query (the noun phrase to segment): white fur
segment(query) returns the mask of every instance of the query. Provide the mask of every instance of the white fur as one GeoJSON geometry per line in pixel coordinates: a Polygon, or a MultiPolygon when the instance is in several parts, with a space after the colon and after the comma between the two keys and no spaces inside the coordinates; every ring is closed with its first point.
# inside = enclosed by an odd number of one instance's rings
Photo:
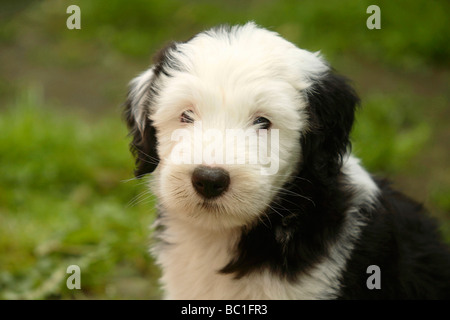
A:
{"type": "Polygon", "coordinates": [[[130,82],[130,86],[131,90],[129,94],[131,100],[133,105],[131,109],[139,130],[142,132],[144,127],[145,119],[145,109],[143,111],[144,101],[147,97],[145,93],[148,89],[149,84],[154,74],[153,72],[153,68],[150,68],[135,78],[130,82]]]}
{"type": "MultiPolygon", "coordinates": [[[[163,243],[156,246],[153,251],[163,272],[161,281],[168,299],[312,299],[331,298],[336,295],[340,276],[364,221],[358,215],[357,207],[376,198],[377,189],[370,177],[360,166],[357,160],[350,156],[345,159],[343,171],[348,177],[350,187],[357,191],[352,203],[355,207],[347,212],[342,234],[326,258],[294,283],[287,282],[266,271],[256,272],[237,280],[231,275],[217,272],[229,262],[241,234],[242,227],[251,225],[259,219],[278,191],[288,180],[301,160],[300,134],[309,130],[305,98],[299,93],[311,85],[311,79],[329,69],[319,55],[298,48],[275,33],[257,27],[252,22],[240,27],[233,27],[231,32],[210,31],[202,33],[186,43],[178,45],[177,51],[170,54],[177,66],[171,72],[171,78],[161,74],[157,84],[158,95],[150,104],[134,103],[132,111],[139,124],[143,123],[142,114],[149,113],[157,132],[159,164],[153,175],[152,190],[159,200],[163,214],[158,223],[165,227],[160,236],[163,243]],[[182,128],[192,132],[194,125],[180,122],[180,115],[187,110],[193,110],[195,121],[202,121],[204,131],[211,128],[224,132],[228,129],[250,129],[255,116],[262,115],[270,119],[273,129],[279,129],[279,172],[275,175],[260,175],[261,164],[230,165],[221,164],[230,174],[231,183],[227,192],[215,200],[212,208],[202,208],[203,199],[195,192],[190,179],[196,164],[173,164],[170,155],[176,143],[171,138],[173,131],[182,128]],[[150,110],[143,110],[146,105],[150,110]]],[[[151,68],[133,81],[135,88],[130,94],[139,97],[153,75],[151,68]]]]}

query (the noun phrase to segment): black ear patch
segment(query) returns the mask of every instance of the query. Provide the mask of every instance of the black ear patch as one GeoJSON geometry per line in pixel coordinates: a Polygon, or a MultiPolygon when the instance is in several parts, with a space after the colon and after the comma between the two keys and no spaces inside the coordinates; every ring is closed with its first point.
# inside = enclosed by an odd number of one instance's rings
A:
{"type": "Polygon", "coordinates": [[[355,91],[349,84],[347,79],[330,71],[330,72],[319,78],[314,83],[307,91],[306,96],[307,96],[310,126],[310,131],[303,135],[301,139],[303,154],[303,165],[316,172],[319,176],[330,177],[338,174],[342,164],[342,158],[347,151],[351,146],[349,136],[354,120],[355,109],[359,103],[359,99],[355,91]]]}
{"type": "Polygon", "coordinates": [[[146,174],[154,171],[159,163],[159,157],[157,153],[157,148],[156,131],[151,120],[146,117],[145,124],[142,132],[139,128],[136,121],[131,111],[130,102],[127,102],[125,113],[127,124],[130,131],[129,134],[132,138],[130,145],[130,150],[135,158],[135,166],[134,175],[139,178],[146,174]]]}
{"type": "Polygon", "coordinates": [[[125,105],[124,116],[126,122],[129,130],[129,134],[132,138],[130,145],[130,150],[135,158],[135,176],[139,178],[148,173],[154,172],[160,160],[157,151],[157,147],[156,130],[149,117],[151,106],[153,101],[159,90],[158,81],[161,76],[171,77],[170,70],[177,69],[176,61],[170,56],[172,51],[176,51],[176,42],[170,42],[154,56],[153,60],[154,64],[151,69],[143,73],[132,81],[125,105]]]}

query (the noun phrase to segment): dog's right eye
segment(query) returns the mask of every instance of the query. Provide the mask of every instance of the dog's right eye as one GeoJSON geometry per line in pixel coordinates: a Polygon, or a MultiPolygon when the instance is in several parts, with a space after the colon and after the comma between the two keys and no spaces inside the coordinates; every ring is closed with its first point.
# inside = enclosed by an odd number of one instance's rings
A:
{"type": "Polygon", "coordinates": [[[260,129],[269,129],[271,126],[271,121],[264,117],[258,117],[254,120],[253,124],[256,125],[260,126],[260,129]]]}
{"type": "Polygon", "coordinates": [[[193,111],[191,110],[187,110],[189,111],[184,111],[181,115],[180,121],[183,123],[192,123],[194,122],[193,115],[193,111]]]}

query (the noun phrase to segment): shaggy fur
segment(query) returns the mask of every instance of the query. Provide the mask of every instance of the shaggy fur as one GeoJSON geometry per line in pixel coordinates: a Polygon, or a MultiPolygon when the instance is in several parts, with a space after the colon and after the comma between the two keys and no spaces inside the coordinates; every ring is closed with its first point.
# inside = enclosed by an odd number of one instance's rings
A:
{"type": "MultiPolygon", "coordinates": [[[[383,299],[450,298],[450,253],[440,238],[435,224],[418,204],[391,189],[387,183],[375,179],[363,169],[358,160],[350,154],[350,133],[359,99],[346,79],[336,74],[319,55],[298,48],[275,33],[249,23],[242,26],[222,26],[200,33],[185,43],[172,43],[158,53],[151,67],[131,82],[125,113],[132,140],[131,149],[136,158],[136,177],[152,173],[151,188],[159,200],[155,234],[158,240],[152,251],[162,269],[161,282],[167,299],[383,299]],[[196,124],[202,122],[202,130],[212,129],[223,133],[230,129],[260,129],[260,123],[269,123],[267,142],[278,131],[278,173],[262,175],[268,164],[255,163],[235,164],[207,164],[212,168],[217,167],[229,175],[229,187],[219,196],[211,199],[203,197],[191,179],[198,164],[174,164],[170,156],[177,143],[172,136],[177,129],[194,132],[196,124]],[[380,267],[381,289],[369,289],[367,268],[372,265],[380,267]]],[[[206,146],[183,142],[197,154],[206,146]]],[[[256,148],[245,148],[236,152],[250,157],[256,148]]]]}

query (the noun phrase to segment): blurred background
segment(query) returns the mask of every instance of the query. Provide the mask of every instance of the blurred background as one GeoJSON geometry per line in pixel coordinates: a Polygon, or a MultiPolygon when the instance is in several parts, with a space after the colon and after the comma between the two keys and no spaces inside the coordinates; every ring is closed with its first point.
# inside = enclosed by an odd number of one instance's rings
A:
{"type": "Polygon", "coordinates": [[[224,1],[162,0],[55,1],[7,0],[0,2],[0,299],[158,299],[161,295],[157,281],[159,273],[147,251],[152,238],[150,228],[154,215],[154,199],[145,186],[145,182],[133,179],[133,160],[128,150],[127,131],[120,115],[130,79],[150,66],[152,54],[170,40],[184,41],[203,29],[222,23],[244,23],[249,20],[276,31],[302,48],[312,51],[320,51],[336,70],[350,78],[363,101],[353,133],[353,150],[369,170],[392,180],[395,187],[425,204],[439,221],[446,240],[450,243],[450,130],[449,126],[450,34],[449,21],[450,1],[383,1],[345,0],[321,1],[230,0],[224,1]],[[81,267],[81,290],[70,290],[66,287],[67,267],[73,263],[81,267]],[[366,26],[367,6],[377,4],[381,10],[381,30],[369,30],[366,26]],[[68,30],[66,8],[74,3],[81,8],[81,30],[68,30]]]}

